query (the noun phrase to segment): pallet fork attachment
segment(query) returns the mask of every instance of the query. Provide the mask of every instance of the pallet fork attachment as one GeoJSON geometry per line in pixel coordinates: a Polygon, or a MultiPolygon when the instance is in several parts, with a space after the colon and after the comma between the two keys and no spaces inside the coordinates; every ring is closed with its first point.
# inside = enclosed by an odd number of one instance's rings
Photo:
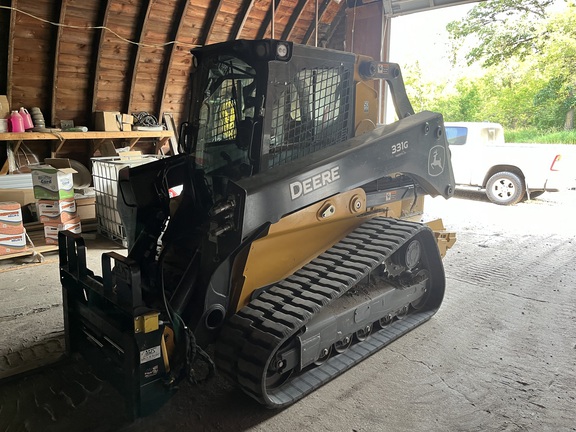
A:
{"type": "Polygon", "coordinates": [[[66,354],[80,353],[102,377],[112,384],[125,397],[129,415],[133,418],[146,415],[160,407],[174,392],[173,383],[157,377],[166,377],[169,366],[165,361],[164,326],[159,320],[158,312],[145,307],[140,286],[140,271],[137,262],[113,252],[105,253],[102,257],[103,278],[95,276],[86,266],[86,248],[84,240],[80,235],[63,230],[59,235],[60,273],[63,291],[64,320],[66,339],[66,354]]]}

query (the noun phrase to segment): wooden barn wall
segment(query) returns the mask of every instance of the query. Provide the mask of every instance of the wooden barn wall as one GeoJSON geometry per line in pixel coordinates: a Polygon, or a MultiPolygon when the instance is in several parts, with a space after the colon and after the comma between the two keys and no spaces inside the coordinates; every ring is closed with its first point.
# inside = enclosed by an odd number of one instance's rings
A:
{"type": "Polygon", "coordinates": [[[133,65],[134,73],[129,97],[128,112],[139,112],[144,111],[157,116],[160,106],[161,91],[162,87],[159,78],[164,77],[162,73],[168,46],[162,45],[170,41],[170,31],[174,17],[174,10],[177,2],[170,0],[150,1],[143,25],[137,48],[137,55],[133,65]]]}
{"type": "MultiPolygon", "coordinates": [[[[22,107],[40,107],[47,122],[51,120],[52,94],[54,75],[54,48],[57,37],[57,28],[45,22],[33,18],[25,14],[1,10],[3,14],[9,15],[8,59],[6,75],[6,92],[12,110],[22,107]]],[[[11,6],[20,9],[46,21],[59,21],[60,5],[50,0],[12,0],[11,6]]],[[[49,156],[49,146],[43,143],[29,143],[30,150],[41,160],[49,156]]],[[[5,155],[4,147],[2,147],[3,155],[5,155]]]]}
{"type": "Polygon", "coordinates": [[[60,15],[60,22],[71,27],[58,27],[56,50],[58,54],[54,59],[54,83],[52,88],[53,94],[51,98],[52,104],[50,108],[52,115],[50,124],[57,125],[63,120],[74,119],[77,125],[87,125],[90,120],[92,87],[89,82],[93,80],[92,71],[94,66],[92,60],[96,30],[86,30],[82,28],[88,23],[92,28],[98,24],[97,20],[100,0],[63,0],[60,15]]]}
{"type": "MultiPolygon", "coordinates": [[[[41,107],[46,119],[49,120],[51,116],[53,78],[54,68],[54,47],[57,35],[57,28],[47,23],[36,20],[27,15],[14,12],[11,16],[9,48],[8,81],[8,96],[12,107],[41,107]]],[[[14,0],[11,5],[45,20],[59,22],[59,4],[50,0],[14,0]]]]}
{"type": "MultiPolygon", "coordinates": [[[[10,25],[10,13],[5,10],[0,10],[0,94],[4,95],[7,94],[7,87],[8,61],[9,57],[8,52],[10,31],[9,33],[10,25]]],[[[10,0],[0,0],[0,6],[6,7],[10,7],[10,0]]]]}
{"type": "MultiPolygon", "coordinates": [[[[186,116],[188,84],[192,60],[189,51],[193,47],[236,39],[267,38],[271,36],[272,20],[272,1],[275,1],[274,36],[300,43],[315,44],[316,0],[0,0],[0,5],[14,9],[0,9],[0,94],[7,94],[12,107],[40,107],[49,126],[59,126],[60,120],[74,120],[75,124],[92,127],[92,111],[103,110],[133,112],[146,111],[160,118],[163,112],[172,113],[178,125],[186,116]]],[[[318,0],[319,41],[327,47],[343,49],[346,1],[318,0]]],[[[86,153],[87,145],[82,142],[66,145],[66,151],[72,154],[86,153]]],[[[49,146],[44,145],[40,153],[45,157],[49,146]]]]}
{"type": "Polygon", "coordinates": [[[129,80],[135,46],[128,41],[137,40],[136,30],[142,2],[133,2],[129,0],[123,1],[119,0],[112,2],[102,2],[105,10],[101,14],[102,20],[100,25],[109,29],[98,30],[98,47],[95,56],[95,80],[93,84],[93,91],[92,110],[126,111],[128,106],[126,95],[130,92],[129,80]]]}

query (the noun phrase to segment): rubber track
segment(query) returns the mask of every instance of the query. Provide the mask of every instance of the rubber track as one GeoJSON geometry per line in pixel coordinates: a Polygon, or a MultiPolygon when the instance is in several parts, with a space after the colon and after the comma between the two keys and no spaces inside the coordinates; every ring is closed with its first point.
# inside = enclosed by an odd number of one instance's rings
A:
{"type": "Polygon", "coordinates": [[[414,313],[374,333],[364,341],[354,344],[345,353],[334,356],[320,366],[304,371],[278,388],[271,390],[266,388],[265,378],[269,363],[275,352],[301,328],[324,306],[344,293],[366,276],[410,239],[425,230],[432,234],[428,228],[421,224],[385,218],[376,218],[366,222],[334,246],[289,277],[277,283],[230,318],[223,329],[216,347],[216,360],[219,370],[238,383],[245,392],[260,402],[272,408],[278,408],[291,404],[334,378],[360,361],[431,317],[436,310],[414,313]]]}

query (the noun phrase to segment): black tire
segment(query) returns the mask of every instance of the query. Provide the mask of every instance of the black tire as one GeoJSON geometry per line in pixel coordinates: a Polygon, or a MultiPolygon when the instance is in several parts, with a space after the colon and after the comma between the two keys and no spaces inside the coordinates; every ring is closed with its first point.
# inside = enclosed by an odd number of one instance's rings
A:
{"type": "Polygon", "coordinates": [[[511,172],[504,171],[494,174],[488,181],[486,187],[486,194],[489,200],[494,203],[500,205],[513,205],[521,201],[525,193],[525,189],[524,182],[518,175],[511,172]]]}

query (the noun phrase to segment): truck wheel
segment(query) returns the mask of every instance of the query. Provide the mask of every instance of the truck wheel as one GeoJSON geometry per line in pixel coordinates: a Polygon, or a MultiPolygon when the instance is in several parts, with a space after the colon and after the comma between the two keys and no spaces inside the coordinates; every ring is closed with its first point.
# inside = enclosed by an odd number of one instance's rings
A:
{"type": "Polygon", "coordinates": [[[494,174],[488,181],[486,187],[486,194],[490,201],[496,204],[503,205],[512,205],[518,203],[523,198],[525,190],[523,180],[516,174],[504,171],[494,174]]]}

